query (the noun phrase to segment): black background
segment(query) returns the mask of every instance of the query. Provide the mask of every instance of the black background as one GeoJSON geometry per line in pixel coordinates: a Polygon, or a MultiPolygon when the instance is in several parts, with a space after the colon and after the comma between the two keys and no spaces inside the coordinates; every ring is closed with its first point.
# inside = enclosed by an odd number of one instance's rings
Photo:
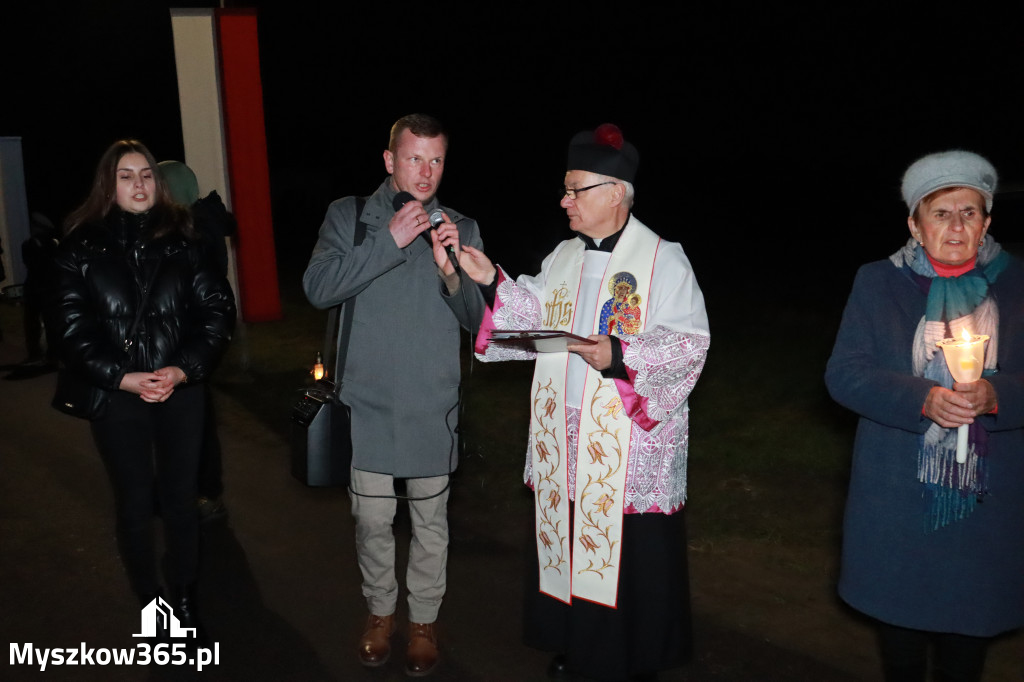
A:
{"type": "MultiPolygon", "coordinates": [[[[616,122],[641,153],[635,214],[660,234],[683,244],[705,289],[712,284],[769,297],[844,297],[857,264],[889,255],[907,235],[899,184],[905,166],[922,154],[954,147],[978,151],[997,165],[1003,190],[1024,188],[1021,94],[1024,90],[1024,11],[1019,3],[869,5],[821,3],[820,9],[772,3],[720,3],[655,10],[636,2],[598,10],[594,5],[477,4],[452,14],[433,5],[323,4],[267,0],[233,5],[258,8],[273,210],[279,262],[289,278],[307,257],[328,202],[346,194],[372,192],[385,175],[381,157],[391,122],[412,110],[433,113],[449,127],[451,145],[441,198],[481,222],[488,251],[514,274],[536,269],[542,256],[568,234],[558,200],[569,136],[607,121],[616,122]]],[[[58,221],[85,196],[98,155],[115,139],[131,136],[143,140],[159,159],[183,157],[169,8],[205,4],[108,0],[6,9],[0,34],[4,81],[0,134],[22,136],[30,208],[58,221]]],[[[997,197],[992,233],[1003,242],[1022,241],[1020,192],[997,197]]]]}

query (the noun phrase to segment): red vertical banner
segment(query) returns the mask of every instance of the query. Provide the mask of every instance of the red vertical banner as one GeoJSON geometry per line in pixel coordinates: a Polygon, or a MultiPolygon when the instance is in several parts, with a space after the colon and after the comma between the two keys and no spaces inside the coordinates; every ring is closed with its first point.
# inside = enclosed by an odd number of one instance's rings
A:
{"type": "Polygon", "coordinates": [[[231,188],[231,207],[238,223],[236,245],[240,308],[243,320],[253,322],[275,320],[282,317],[277,271],[270,198],[270,188],[256,13],[254,9],[219,9],[215,11],[221,82],[221,92],[228,174],[231,188]]]}

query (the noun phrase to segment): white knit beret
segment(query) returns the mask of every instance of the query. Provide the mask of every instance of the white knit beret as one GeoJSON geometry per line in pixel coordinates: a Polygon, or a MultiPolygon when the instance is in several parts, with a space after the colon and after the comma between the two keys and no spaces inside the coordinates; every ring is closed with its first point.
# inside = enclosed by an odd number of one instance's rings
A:
{"type": "Polygon", "coordinates": [[[927,155],[914,162],[905,172],[902,182],[902,195],[911,216],[921,200],[931,193],[941,189],[953,187],[966,187],[977,190],[985,199],[987,212],[991,212],[997,181],[997,172],[989,161],[977,154],[962,150],[952,150],[927,155]]]}

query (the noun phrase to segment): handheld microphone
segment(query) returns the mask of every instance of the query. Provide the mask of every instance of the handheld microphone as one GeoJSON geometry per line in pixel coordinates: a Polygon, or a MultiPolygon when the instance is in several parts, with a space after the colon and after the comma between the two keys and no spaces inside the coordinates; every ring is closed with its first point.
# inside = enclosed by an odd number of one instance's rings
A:
{"type": "MultiPolygon", "coordinates": [[[[435,209],[429,216],[429,220],[432,230],[437,228],[446,221],[443,212],[439,209],[435,209]]],[[[446,249],[449,260],[453,266],[456,274],[460,274],[461,270],[454,247],[449,245],[446,249]]]]}
{"type": "MultiPolygon", "coordinates": [[[[404,205],[410,201],[414,201],[415,197],[410,193],[406,191],[399,191],[392,200],[393,207],[396,212],[401,209],[404,205]]],[[[431,229],[435,229],[445,222],[444,214],[440,209],[436,209],[429,215],[429,221],[431,229]]],[[[454,268],[456,273],[462,273],[453,247],[449,246],[447,249],[449,260],[454,268]]],[[[420,234],[430,243],[429,235],[424,232],[420,234]]]]}
{"type": "Polygon", "coordinates": [[[415,198],[410,192],[402,191],[396,194],[392,201],[393,208],[397,213],[407,202],[415,200],[415,198]]]}

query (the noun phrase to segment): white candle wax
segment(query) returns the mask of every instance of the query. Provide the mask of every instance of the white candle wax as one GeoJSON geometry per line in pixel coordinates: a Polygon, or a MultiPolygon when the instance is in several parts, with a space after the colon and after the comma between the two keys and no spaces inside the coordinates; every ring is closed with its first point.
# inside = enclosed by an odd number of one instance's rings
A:
{"type": "Polygon", "coordinates": [[[967,459],[968,441],[968,433],[969,425],[965,424],[958,427],[957,436],[957,440],[956,459],[957,463],[962,464],[966,463],[967,459]]]}

